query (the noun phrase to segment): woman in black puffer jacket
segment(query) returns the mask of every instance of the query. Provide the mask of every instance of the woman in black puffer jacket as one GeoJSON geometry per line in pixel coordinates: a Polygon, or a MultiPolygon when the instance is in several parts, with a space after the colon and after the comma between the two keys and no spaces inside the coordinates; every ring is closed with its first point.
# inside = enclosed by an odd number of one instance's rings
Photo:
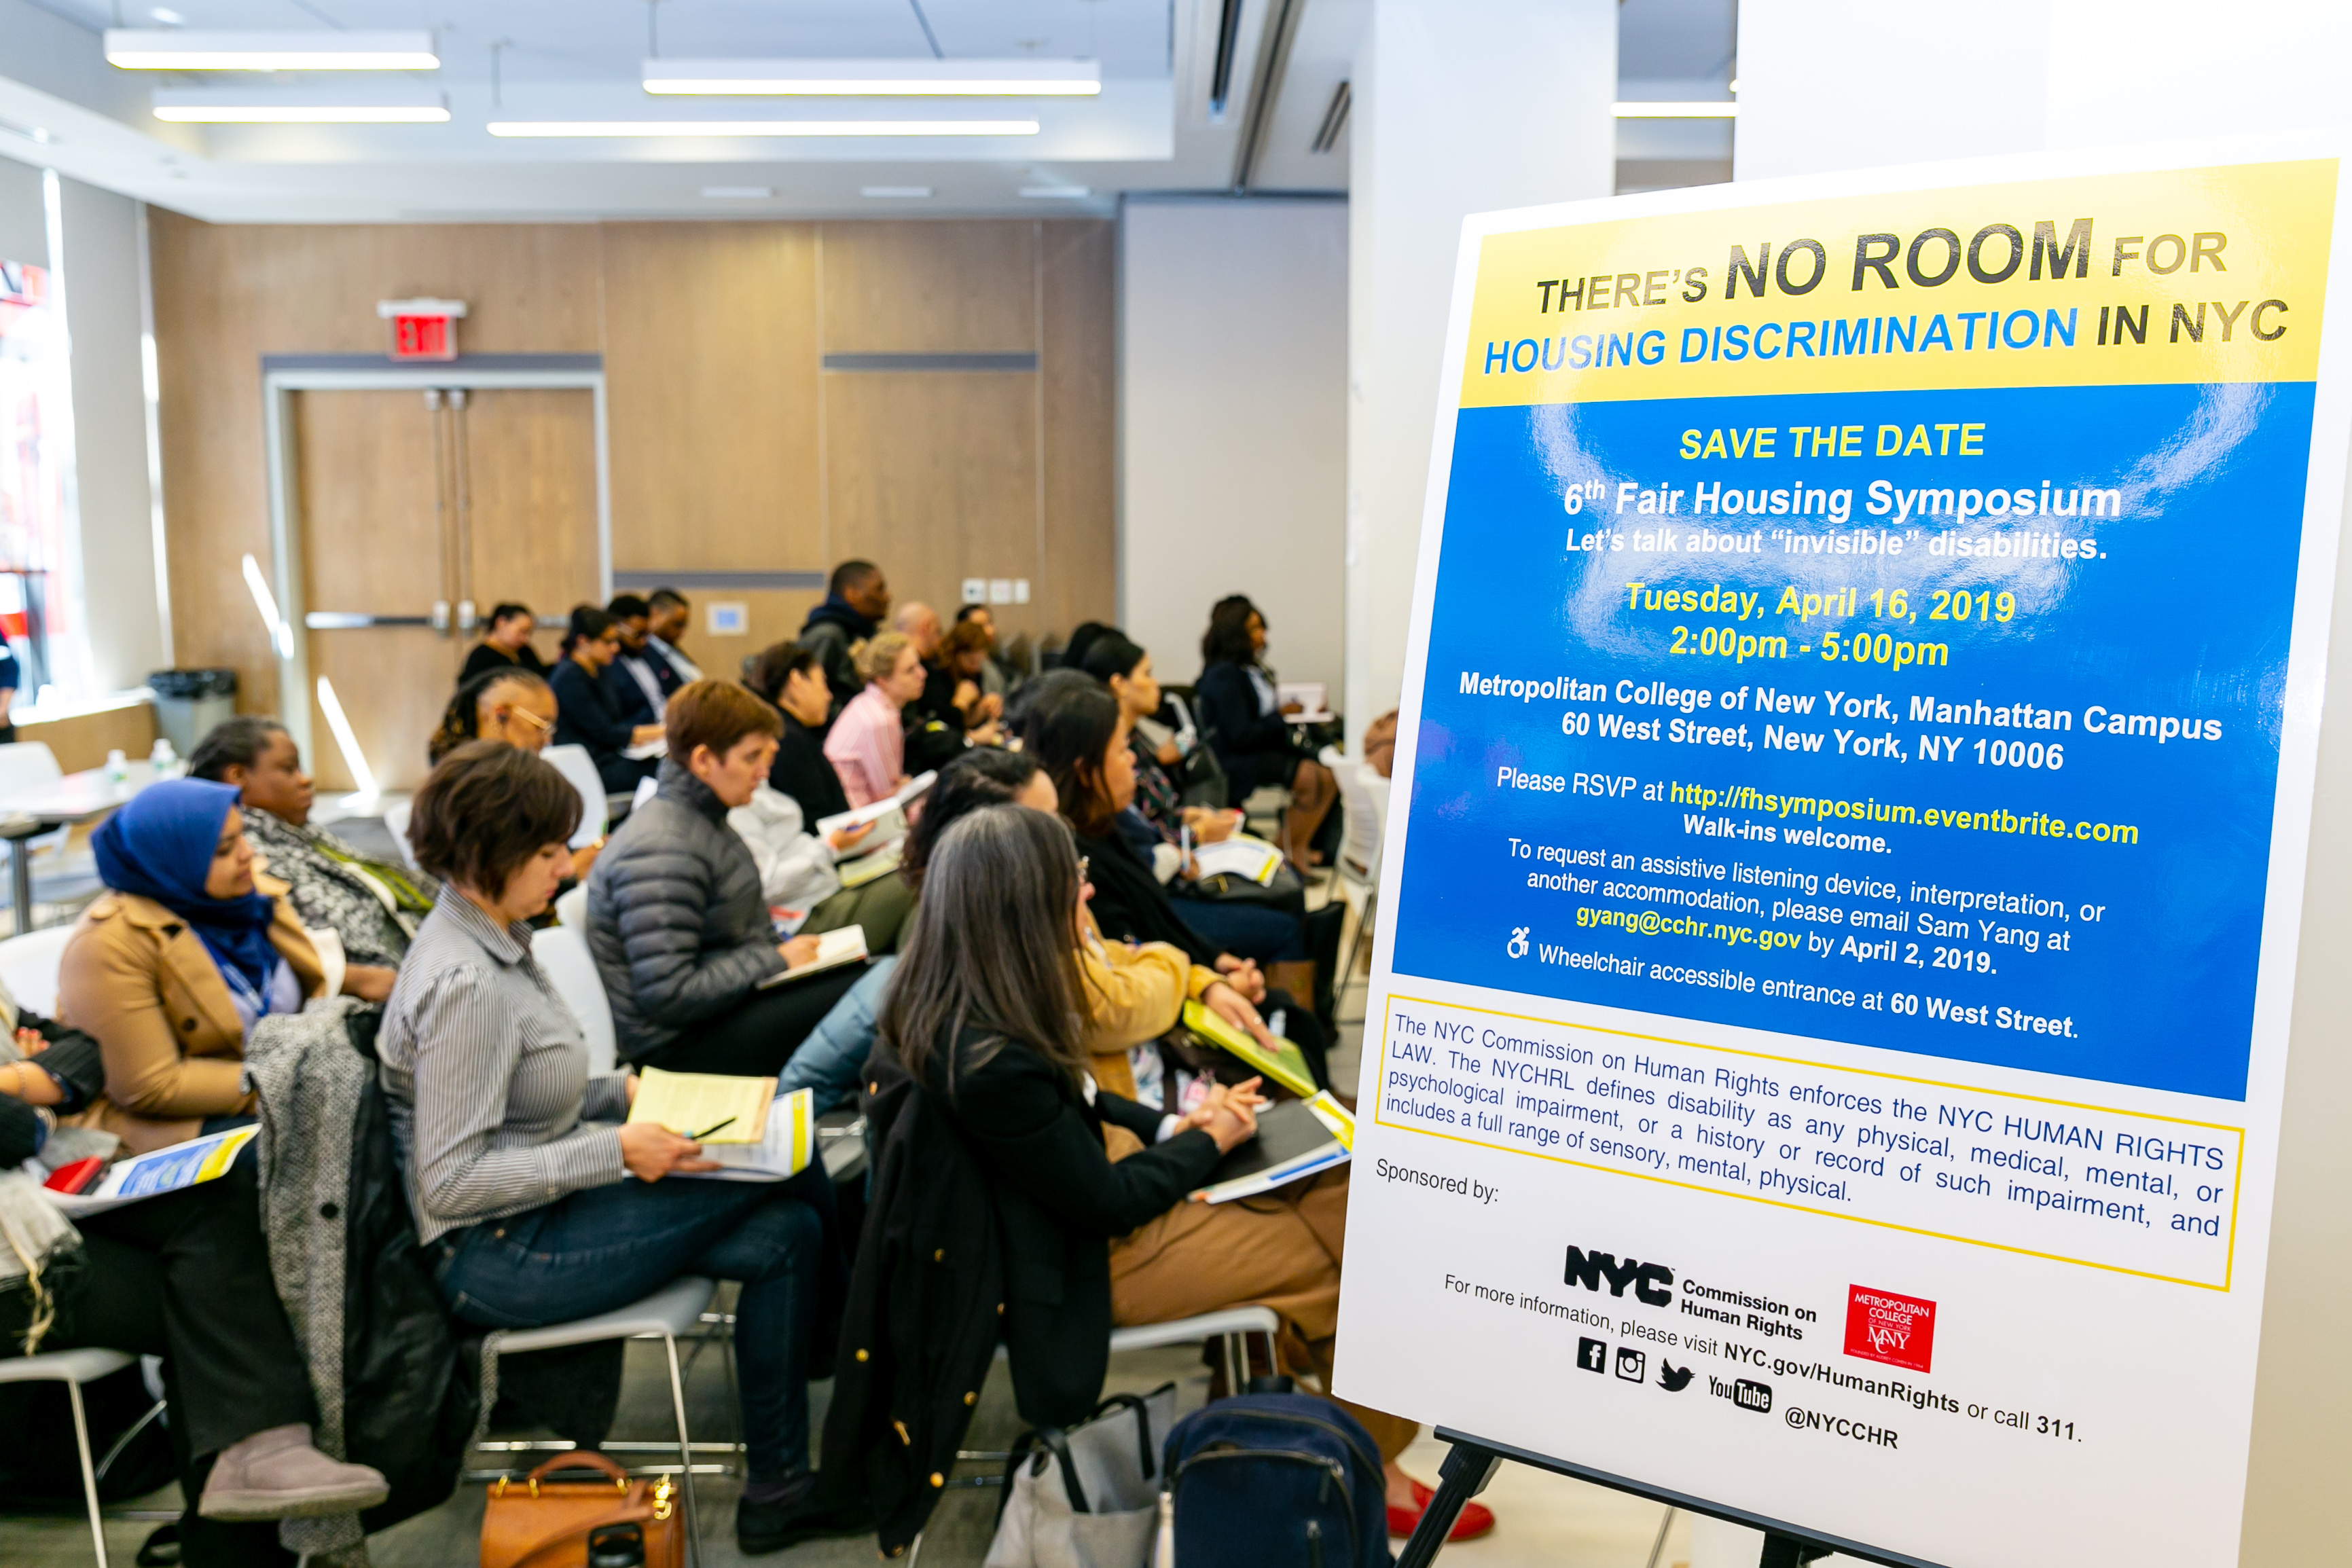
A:
{"type": "Polygon", "coordinates": [[[588,882],[590,945],[608,995],[622,1059],[670,1070],[772,1076],[863,970],[856,965],[762,989],[761,982],[814,956],[815,937],[778,942],[755,860],[726,820],[767,779],[781,725],[773,709],[737,685],[707,679],[683,687],[669,699],[664,719],[668,749],[655,796],[635,810],[604,850],[588,882]]]}

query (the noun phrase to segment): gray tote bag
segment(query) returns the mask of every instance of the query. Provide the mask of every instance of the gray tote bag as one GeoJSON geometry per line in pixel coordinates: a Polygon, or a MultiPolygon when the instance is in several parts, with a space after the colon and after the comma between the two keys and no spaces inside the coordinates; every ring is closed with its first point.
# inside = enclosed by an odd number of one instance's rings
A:
{"type": "Polygon", "coordinates": [[[1102,1401],[1089,1419],[1076,1427],[1024,1434],[1012,1457],[996,1533],[985,1560],[985,1568],[1149,1568],[1159,1527],[1160,1448],[1176,1416],[1176,1388],[1171,1382],[1146,1396],[1115,1395],[1102,1401]]]}

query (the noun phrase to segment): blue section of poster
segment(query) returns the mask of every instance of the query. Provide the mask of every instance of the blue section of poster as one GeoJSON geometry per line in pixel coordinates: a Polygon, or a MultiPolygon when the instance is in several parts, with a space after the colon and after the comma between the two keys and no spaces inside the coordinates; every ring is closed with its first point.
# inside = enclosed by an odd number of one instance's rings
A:
{"type": "Polygon", "coordinates": [[[1463,410],[1457,426],[1431,626],[1393,967],[1396,973],[2229,1100],[2244,1096],[2314,396],[2303,384],[2030,389],[1647,402],[1463,410]]]}

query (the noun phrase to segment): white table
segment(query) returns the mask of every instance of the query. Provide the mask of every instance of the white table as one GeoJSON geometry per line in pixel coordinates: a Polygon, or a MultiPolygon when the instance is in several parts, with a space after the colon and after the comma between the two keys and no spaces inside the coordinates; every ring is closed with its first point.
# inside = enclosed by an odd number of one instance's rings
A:
{"type": "Polygon", "coordinates": [[[28,841],[56,828],[91,821],[120,808],[159,778],[154,764],[142,761],[128,764],[123,780],[110,780],[102,768],[69,774],[42,786],[0,796],[0,838],[11,845],[11,894],[16,933],[29,932],[33,901],[28,841]]]}

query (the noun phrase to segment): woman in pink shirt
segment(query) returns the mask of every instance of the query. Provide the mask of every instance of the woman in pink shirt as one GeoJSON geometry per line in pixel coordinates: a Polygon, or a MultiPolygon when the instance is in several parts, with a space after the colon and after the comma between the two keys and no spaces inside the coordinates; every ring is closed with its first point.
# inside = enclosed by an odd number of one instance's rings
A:
{"type": "Polygon", "coordinates": [[[868,640],[859,655],[858,667],[869,684],[839,713],[824,742],[824,754],[834,765],[851,806],[863,807],[892,794],[905,782],[903,706],[922,695],[927,674],[910,640],[901,633],[885,632],[868,640]]]}

